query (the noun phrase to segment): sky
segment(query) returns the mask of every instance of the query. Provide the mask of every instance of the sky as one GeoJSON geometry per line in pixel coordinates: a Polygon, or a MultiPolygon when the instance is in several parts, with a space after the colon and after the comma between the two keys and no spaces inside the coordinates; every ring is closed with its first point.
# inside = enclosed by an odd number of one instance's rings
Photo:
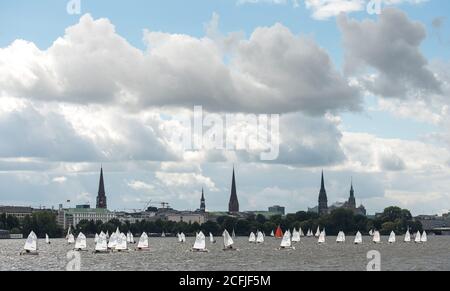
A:
{"type": "MultiPolygon", "coordinates": [[[[450,211],[450,2],[443,0],[217,0],[117,1],[95,0],[67,1],[53,0],[31,1],[0,1],[0,205],[9,205],[57,207],[61,203],[70,206],[87,203],[95,206],[100,168],[103,164],[109,208],[115,210],[142,210],[151,200],[154,206],[167,201],[175,209],[194,210],[199,207],[202,187],[205,191],[207,209],[211,211],[227,210],[233,165],[236,169],[237,189],[241,210],[264,210],[273,205],[284,205],[290,213],[317,205],[321,171],[324,170],[329,204],[347,200],[352,179],[358,204],[363,204],[371,215],[393,205],[412,210],[413,215],[446,213],[450,211]],[[204,145],[198,148],[188,148],[178,138],[190,130],[195,141],[200,133],[179,118],[193,118],[194,106],[201,106],[205,115],[224,120],[227,115],[278,116],[278,132],[271,137],[280,144],[275,160],[261,159],[265,144],[258,139],[250,146],[238,150],[204,145]],[[379,4],[380,10],[367,9],[379,4]]],[[[246,119],[228,123],[221,134],[251,136],[260,128],[246,119]]]]}

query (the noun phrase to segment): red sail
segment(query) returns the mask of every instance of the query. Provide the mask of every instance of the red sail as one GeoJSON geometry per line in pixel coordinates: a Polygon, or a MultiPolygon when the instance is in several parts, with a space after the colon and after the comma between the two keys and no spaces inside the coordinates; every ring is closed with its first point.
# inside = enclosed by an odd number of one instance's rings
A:
{"type": "Polygon", "coordinates": [[[280,226],[279,226],[276,231],[275,236],[277,238],[283,238],[283,232],[280,226]]]}

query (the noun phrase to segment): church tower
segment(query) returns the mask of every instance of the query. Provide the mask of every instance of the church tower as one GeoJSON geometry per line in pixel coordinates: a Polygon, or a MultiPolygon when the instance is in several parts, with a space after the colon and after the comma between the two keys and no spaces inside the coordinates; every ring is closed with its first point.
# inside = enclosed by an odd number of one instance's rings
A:
{"type": "Polygon", "coordinates": [[[103,174],[103,170],[101,167],[100,179],[99,183],[99,187],[97,199],[96,208],[101,209],[107,209],[107,201],[104,184],[103,174]]]}
{"type": "Polygon", "coordinates": [[[321,188],[319,193],[318,206],[318,214],[321,216],[327,214],[328,214],[328,204],[327,195],[325,187],[324,176],[323,172],[322,170],[321,188]]]}
{"type": "Polygon", "coordinates": [[[348,202],[348,207],[351,209],[356,209],[356,202],[354,193],[353,182],[351,182],[350,196],[348,202]]]}
{"type": "Polygon", "coordinates": [[[200,212],[204,212],[202,213],[206,212],[206,207],[205,202],[204,191],[202,187],[202,195],[200,205],[200,212]]]}
{"type": "Polygon", "coordinates": [[[239,204],[236,190],[235,171],[233,166],[233,168],[232,183],[230,201],[229,202],[229,213],[238,213],[239,211],[239,204]]]}

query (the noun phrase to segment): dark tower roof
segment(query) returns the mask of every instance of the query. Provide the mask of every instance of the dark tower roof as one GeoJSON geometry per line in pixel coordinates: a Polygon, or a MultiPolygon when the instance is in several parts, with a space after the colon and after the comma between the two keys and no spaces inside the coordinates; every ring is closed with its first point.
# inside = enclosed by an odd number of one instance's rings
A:
{"type": "Polygon", "coordinates": [[[353,181],[351,181],[350,197],[349,198],[348,203],[348,207],[351,209],[356,209],[356,202],[355,198],[353,185],[353,181]]]}
{"type": "Polygon", "coordinates": [[[319,193],[318,206],[318,211],[319,215],[327,214],[328,212],[328,203],[326,189],[325,190],[324,174],[322,170],[321,184],[321,188],[319,193]]]}
{"type": "Polygon", "coordinates": [[[104,184],[103,172],[103,168],[101,166],[101,169],[99,185],[97,200],[96,208],[102,209],[106,209],[107,207],[107,202],[105,189],[104,184]]]}
{"type": "Polygon", "coordinates": [[[231,213],[235,213],[239,212],[239,204],[236,190],[235,171],[233,166],[232,184],[231,189],[231,194],[229,204],[229,212],[231,213]]]}
{"type": "Polygon", "coordinates": [[[202,194],[200,206],[200,210],[201,212],[205,212],[206,210],[205,199],[204,194],[204,190],[202,187],[202,194]]]}

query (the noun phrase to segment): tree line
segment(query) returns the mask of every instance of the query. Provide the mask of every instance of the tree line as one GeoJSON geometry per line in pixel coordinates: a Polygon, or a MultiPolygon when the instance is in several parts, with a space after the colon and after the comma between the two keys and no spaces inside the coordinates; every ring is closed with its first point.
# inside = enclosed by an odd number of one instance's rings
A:
{"type": "MultiPolygon", "coordinates": [[[[334,210],[328,215],[320,216],[316,213],[302,211],[284,216],[276,215],[267,218],[262,215],[251,215],[246,218],[237,218],[229,216],[220,216],[214,221],[208,221],[201,225],[197,223],[175,222],[159,220],[153,221],[139,221],[135,223],[125,222],[114,219],[106,223],[99,221],[81,221],[73,231],[76,235],[80,232],[91,236],[102,231],[112,233],[118,228],[123,232],[131,232],[135,235],[139,235],[143,232],[159,235],[163,232],[174,235],[182,232],[188,235],[193,235],[200,230],[207,234],[211,233],[219,237],[226,228],[230,232],[234,231],[238,236],[248,236],[250,232],[263,231],[268,235],[279,226],[284,230],[302,229],[305,233],[309,230],[315,231],[318,227],[325,228],[328,235],[336,235],[340,230],[351,236],[358,231],[366,235],[371,230],[378,230],[384,235],[388,235],[392,230],[397,234],[404,234],[409,227],[410,232],[423,231],[420,221],[414,221],[410,211],[396,207],[388,207],[383,212],[372,219],[362,215],[356,215],[350,210],[342,208],[334,210]]],[[[22,221],[12,216],[0,215],[0,229],[8,230],[12,233],[21,233],[26,237],[32,230],[40,237],[45,237],[45,233],[54,238],[64,237],[66,231],[58,225],[56,214],[48,211],[34,212],[31,216],[26,216],[22,221]]]]}

